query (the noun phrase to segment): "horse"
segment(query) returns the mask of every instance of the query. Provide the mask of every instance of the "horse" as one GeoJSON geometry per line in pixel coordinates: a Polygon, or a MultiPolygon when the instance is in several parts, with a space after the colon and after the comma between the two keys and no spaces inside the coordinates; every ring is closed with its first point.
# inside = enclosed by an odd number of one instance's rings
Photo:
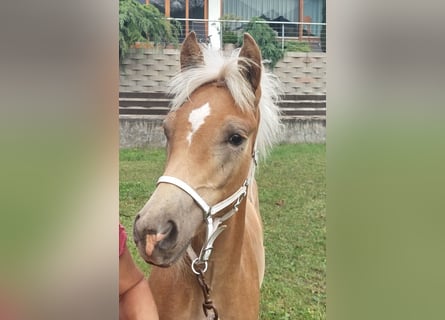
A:
{"type": "Polygon", "coordinates": [[[254,177],[257,161],[265,156],[280,136],[280,121],[278,105],[279,89],[278,79],[264,69],[261,58],[261,53],[254,39],[248,33],[244,34],[243,45],[236,54],[228,57],[219,52],[205,48],[197,42],[195,34],[191,31],[183,42],[180,53],[180,72],[171,81],[170,92],[172,96],[171,109],[163,122],[167,154],[164,174],[158,180],[156,189],[134,219],[133,236],[140,256],[148,263],[152,264],[149,280],[161,320],[176,319],[258,319],[260,307],[260,291],[265,269],[265,255],[263,243],[263,227],[260,215],[257,185],[254,177]]]}

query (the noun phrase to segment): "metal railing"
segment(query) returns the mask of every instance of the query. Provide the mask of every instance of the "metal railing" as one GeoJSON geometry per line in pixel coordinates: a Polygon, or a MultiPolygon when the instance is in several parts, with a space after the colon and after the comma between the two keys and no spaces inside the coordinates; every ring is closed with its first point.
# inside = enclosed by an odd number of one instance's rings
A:
{"type": "MultiPolygon", "coordinates": [[[[198,19],[170,18],[168,20],[174,20],[179,22],[182,26],[182,32],[178,41],[182,42],[188,32],[193,31],[196,33],[199,41],[211,45],[216,37],[219,41],[220,45],[230,42],[241,36],[244,31],[245,26],[252,21],[246,20],[220,20],[198,19]]],[[[255,23],[267,24],[275,31],[277,38],[281,43],[281,47],[284,51],[286,41],[295,41],[304,42],[321,47],[322,36],[325,29],[326,23],[308,22],[267,21],[256,21],[255,23]]]]}

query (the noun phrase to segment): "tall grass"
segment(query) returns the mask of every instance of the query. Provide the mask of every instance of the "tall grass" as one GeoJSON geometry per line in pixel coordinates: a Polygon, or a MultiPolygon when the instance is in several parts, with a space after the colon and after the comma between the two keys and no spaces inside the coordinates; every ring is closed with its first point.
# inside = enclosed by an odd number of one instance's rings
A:
{"type": "MultiPolygon", "coordinates": [[[[257,174],[261,214],[263,218],[266,255],[266,272],[262,288],[261,309],[261,319],[326,319],[326,212],[325,145],[318,144],[278,145],[266,161],[260,164],[257,174]]],[[[120,219],[129,232],[129,247],[139,267],[148,275],[149,267],[138,256],[131,240],[131,230],[134,216],[145,203],[154,189],[157,178],[162,174],[165,158],[163,149],[125,149],[120,151],[120,219]]]]}

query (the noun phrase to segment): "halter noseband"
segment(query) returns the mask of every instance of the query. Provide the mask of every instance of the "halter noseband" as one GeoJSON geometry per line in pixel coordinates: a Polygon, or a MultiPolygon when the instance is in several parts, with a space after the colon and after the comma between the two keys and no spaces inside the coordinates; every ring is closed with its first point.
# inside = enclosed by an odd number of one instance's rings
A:
{"type": "Polygon", "coordinates": [[[227,198],[212,206],[208,205],[206,201],[191,187],[183,181],[177,178],[170,176],[162,176],[158,179],[157,184],[164,183],[171,184],[181,189],[185,192],[200,206],[203,211],[203,219],[207,226],[206,233],[206,239],[198,257],[190,246],[187,251],[192,261],[191,267],[193,272],[197,275],[201,272],[198,271],[206,272],[208,265],[208,261],[213,249],[213,244],[216,239],[227,226],[221,224],[235,214],[238,210],[239,205],[247,194],[247,190],[254,176],[255,168],[257,164],[257,153],[255,150],[252,154],[252,164],[251,164],[248,176],[240,188],[227,198]],[[233,203],[233,208],[222,216],[216,217],[216,214],[230,206],[233,203]],[[195,269],[199,265],[203,266],[199,271],[195,269]]]}

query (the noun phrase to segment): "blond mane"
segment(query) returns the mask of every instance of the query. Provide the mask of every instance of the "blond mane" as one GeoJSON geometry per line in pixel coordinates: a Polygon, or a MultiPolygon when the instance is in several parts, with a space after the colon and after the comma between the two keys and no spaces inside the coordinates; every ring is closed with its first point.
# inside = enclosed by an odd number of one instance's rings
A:
{"type": "MultiPolygon", "coordinates": [[[[190,96],[194,91],[203,85],[215,81],[224,81],[236,104],[243,112],[247,112],[253,109],[255,97],[250,84],[242,75],[238,62],[240,59],[238,56],[240,50],[236,50],[230,57],[224,57],[220,51],[209,50],[205,48],[201,48],[204,58],[204,64],[187,69],[182,71],[171,80],[169,89],[169,93],[172,97],[171,108],[173,111],[178,109],[190,96]]],[[[259,103],[261,117],[257,137],[257,150],[261,156],[265,156],[274,143],[278,142],[281,131],[280,114],[279,108],[277,104],[281,91],[277,77],[272,74],[267,72],[263,66],[260,86],[262,94],[259,103]]]]}

